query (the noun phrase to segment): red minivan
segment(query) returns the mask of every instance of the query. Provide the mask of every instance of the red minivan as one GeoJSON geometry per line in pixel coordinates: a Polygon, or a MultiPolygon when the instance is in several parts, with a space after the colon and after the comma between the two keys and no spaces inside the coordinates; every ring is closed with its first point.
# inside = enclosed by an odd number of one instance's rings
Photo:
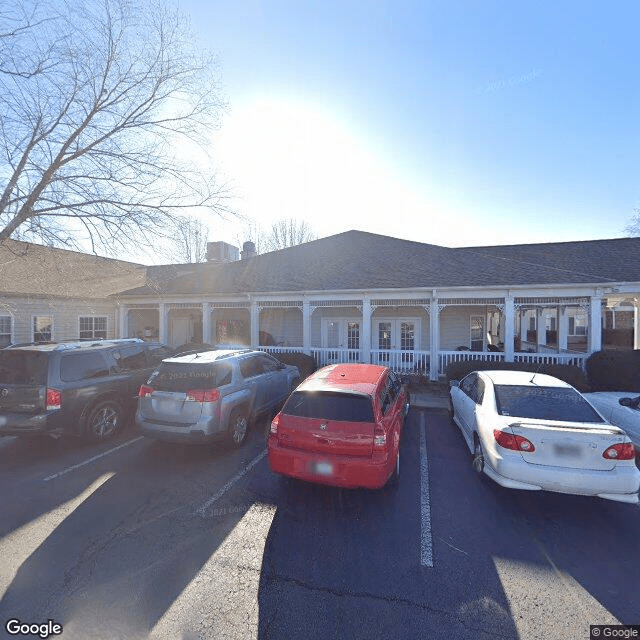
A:
{"type": "Polygon", "coordinates": [[[325,367],[315,372],[296,388],[272,422],[268,442],[268,458],[271,469],[276,473],[316,483],[351,488],[361,487],[380,488],[388,482],[397,480],[399,472],[399,447],[403,423],[409,407],[408,393],[395,373],[383,366],[364,364],[338,364],[325,367]]]}

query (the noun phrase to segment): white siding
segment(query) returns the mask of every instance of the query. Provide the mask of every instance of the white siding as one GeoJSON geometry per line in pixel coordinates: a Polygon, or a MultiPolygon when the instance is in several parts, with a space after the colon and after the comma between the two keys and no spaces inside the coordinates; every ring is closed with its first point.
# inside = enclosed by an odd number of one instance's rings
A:
{"type": "Polygon", "coordinates": [[[444,308],[440,315],[440,349],[446,351],[452,351],[461,346],[470,347],[470,320],[471,316],[484,316],[486,323],[487,310],[485,306],[470,307],[462,306],[458,307],[454,306],[444,308]]]}

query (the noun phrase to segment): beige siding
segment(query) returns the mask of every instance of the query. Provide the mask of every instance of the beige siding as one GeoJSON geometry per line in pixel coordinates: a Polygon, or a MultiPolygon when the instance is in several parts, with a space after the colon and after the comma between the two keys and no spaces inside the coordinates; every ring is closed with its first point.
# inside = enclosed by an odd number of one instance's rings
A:
{"type": "Polygon", "coordinates": [[[282,346],[292,346],[299,347],[303,346],[302,310],[295,308],[275,308],[273,309],[264,309],[260,314],[260,330],[270,333],[273,337],[276,344],[282,343],[282,346]]]}
{"type": "Polygon", "coordinates": [[[112,302],[71,300],[48,300],[35,298],[27,299],[10,299],[4,298],[0,304],[0,315],[10,314],[13,320],[12,324],[13,338],[13,343],[29,342],[33,340],[32,325],[34,316],[48,316],[52,318],[52,339],[56,341],[79,339],[79,317],[84,316],[107,316],[107,338],[116,338],[116,315],[115,306],[112,302]]]}
{"type": "Polygon", "coordinates": [[[461,346],[470,347],[470,320],[471,316],[481,316],[485,318],[485,328],[487,311],[485,306],[473,307],[459,307],[451,306],[444,308],[440,315],[440,349],[444,351],[452,351],[461,346]]]}

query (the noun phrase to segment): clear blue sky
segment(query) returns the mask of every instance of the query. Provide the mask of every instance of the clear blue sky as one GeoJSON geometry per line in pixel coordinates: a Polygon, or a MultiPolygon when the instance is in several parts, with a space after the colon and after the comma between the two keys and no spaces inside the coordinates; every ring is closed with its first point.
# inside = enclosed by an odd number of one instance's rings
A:
{"type": "MultiPolygon", "coordinates": [[[[230,108],[212,144],[220,169],[237,191],[236,209],[266,224],[279,216],[307,219],[320,237],[353,228],[448,246],[560,241],[620,237],[640,202],[640,4],[633,2],[494,2],[490,0],[402,2],[319,1],[180,0],[203,44],[218,53],[223,91],[230,108]]],[[[211,224],[211,239],[235,240],[232,224],[211,224]]]]}

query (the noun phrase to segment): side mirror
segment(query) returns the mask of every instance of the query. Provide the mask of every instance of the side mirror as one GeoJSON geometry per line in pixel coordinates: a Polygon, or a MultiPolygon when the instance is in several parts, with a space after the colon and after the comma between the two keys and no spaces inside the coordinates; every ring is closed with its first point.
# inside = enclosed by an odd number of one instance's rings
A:
{"type": "Polygon", "coordinates": [[[639,406],[640,402],[640,396],[635,398],[627,397],[623,397],[619,399],[619,404],[623,406],[631,408],[635,408],[639,406]]]}
{"type": "Polygon", "coordinates": [[[453,387],[459,387],[460,385],[460,381],[458,380],[450,380],[449,383],[450,388],[453,387]]]}

